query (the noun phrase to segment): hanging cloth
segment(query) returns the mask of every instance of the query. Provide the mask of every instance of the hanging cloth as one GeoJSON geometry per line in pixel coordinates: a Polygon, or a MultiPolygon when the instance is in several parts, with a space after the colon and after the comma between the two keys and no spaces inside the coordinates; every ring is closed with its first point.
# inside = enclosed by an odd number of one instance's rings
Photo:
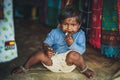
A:
{"type": "Polygon", "coordinates": [[[119,30],[118,28],[119,34],[120,36],[120,0],[118,0],[117,6],[118,10],[118,24],[119,30]]]}
{"type": "Polygon", "coordinates": [[[17,49],[15,40],[14,31],[13,16],[13,5],[12,7],[13,3],[12,5],[12,0],[4,0],[3,4],[4,6],[4,10],[3,8],[4,12],[4,17],[1,21],[0,19],[0,64],[2,62],[6,62],[11,60],[17,57],[17,49]]]}
{"type": "Polygon", "coordinates": [[[103,5],[102,20],[102,33],[101,38],[102,36],[101,41],[102,44],[101,49],[101,53],[107,56],[108,57],[116,57],[120,51],[119,45],[118,34],[118,16],[117,12],[118,14],[117,9],[117,1],[119,0],[113,0],[109,1],[107,0],[103,0],[103,5]]]}
{"type": "Polygon", "coordinates": [[[82,13],[82,18],[83,20],[82,21],[81,28],[85,31],[86,39],[88,42],[90,29],[91,19],[90,21],[91,15],[91,7],[92,3],[91,5],[91,0],[79,0],[81,1],[80,5],[81,5],[81,8],[79,8],[82,13]],[[81,3],[82,3],[83,4],[81,4],[81,3]]]}
{"type": "Polygon", "coordinates": [[[90,44],[96,48],[99,48],[100,50],[101,46],[101,25],[102,23],[101,22],[102,18],[101,20],[102,12],[102,4],[103,0],[92,0],[92,12],[91,19],[92,17],[91,22],[91,27],[90,36],[89,40],[90,44]]]}

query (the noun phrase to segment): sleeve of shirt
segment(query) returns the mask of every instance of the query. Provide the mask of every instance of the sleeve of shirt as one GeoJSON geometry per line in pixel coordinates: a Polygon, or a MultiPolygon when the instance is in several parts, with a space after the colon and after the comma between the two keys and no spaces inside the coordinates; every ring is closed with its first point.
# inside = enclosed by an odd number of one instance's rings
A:
{"type": "Polygon", "coordinates": [[[81,34],[82,33],[78,34],[77,39],[76,38],[74,42],[69,48],[69,49],[79,52],[81,55],[85,52],[86,48],[86,44],[85,33],[84,32],[81,34]]]}
{"type": "Polygon", "coordinates": [[[45,40],[44,39],[44,43],[49,44],[47,45],[52,46],[54,42],[54,30],[51,30],[50,34],[49,32],[45,40]]]}

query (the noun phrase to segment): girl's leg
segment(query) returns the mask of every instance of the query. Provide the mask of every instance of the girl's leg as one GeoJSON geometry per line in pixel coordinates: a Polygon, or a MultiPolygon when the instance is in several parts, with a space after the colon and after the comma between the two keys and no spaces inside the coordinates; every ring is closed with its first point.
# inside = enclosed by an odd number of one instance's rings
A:
{"type": "Polygon", "coordinates": [[[23,69],[26,70],[30,68],[32,66],[40,62],[42,62],[47,65],[52,65],[52,63],[51,59],[46,56],[43,52],[44,51],[39,51],[37,52],[28,59],[22,68],[20,67],[15,67],[17,68],[13,69],[12,74],[17,74],[23,72],[23,69]]]}
{"type": "Polygon", "coordinates": [[[86,64],[85,63],[83,58],[80,54],[80,53],[73,51],[72,51],[68,53],[66,57],[66,61],[67,65],[73,65],[73,64],[77,66],[81,71],[81,72],[87,76],[89,78],[93,78],[94,72],[92,70],[88,69],[86,64]]]}

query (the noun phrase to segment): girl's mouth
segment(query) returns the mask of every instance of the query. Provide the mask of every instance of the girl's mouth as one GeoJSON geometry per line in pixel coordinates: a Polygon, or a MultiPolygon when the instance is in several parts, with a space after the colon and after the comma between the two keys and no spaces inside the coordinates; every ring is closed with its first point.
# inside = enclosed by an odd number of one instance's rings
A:
{"type": "Polygon", "coordinates": [[[68,32],[66,32],[65,35],[66,37],[68,34],[68,32]]]}
{"type": "Polygon", "coordinates": [[[66,36],[69,34],[74,34],[71,32],[66,32],[65,35],[66,36]]]}

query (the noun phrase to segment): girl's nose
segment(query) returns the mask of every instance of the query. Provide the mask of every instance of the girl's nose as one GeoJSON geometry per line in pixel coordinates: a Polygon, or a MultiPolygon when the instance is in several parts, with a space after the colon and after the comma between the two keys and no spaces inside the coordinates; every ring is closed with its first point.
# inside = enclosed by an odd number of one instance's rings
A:
{"type": "Polygon", "coordinates": [[[71,28],[72,27],[68,26],[67,31],[70,32],[71,32],[71,28]]]}
{"type": "Polygon", "coordinates": [[[71,29],[70,25],[68,25],[67,28],[69,31],[71,29]]]}

